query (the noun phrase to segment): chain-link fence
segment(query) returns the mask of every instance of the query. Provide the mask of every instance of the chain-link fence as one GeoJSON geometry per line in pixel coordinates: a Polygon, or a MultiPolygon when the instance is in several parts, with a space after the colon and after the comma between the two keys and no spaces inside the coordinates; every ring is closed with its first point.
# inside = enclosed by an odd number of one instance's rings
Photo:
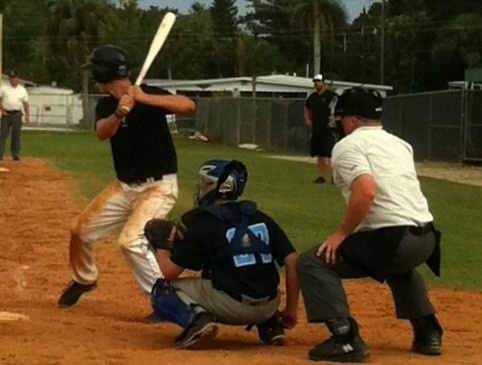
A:
{"type": "MultiPolygon", "coordinates": [[[[412,94],[389,97],[385,100],[383,122],[386,129],[406,140],[413,146],[416,161],[427,160],[454,162],[482,162],[482,90],[448,90],[436,92],[412,94]]],[[[264,149],[292,152],[309,153],[309,132],[303,121],[304,99],[260,99],[238,98],[202,98],[197,100],[198,111],[190,128],[195,128],[214,141],[234,145],[249,143],[255,144],[264,149]]]]}
{"type": "MultiPolygon", "coordinates": [[[[435,160],[453,162],[482,162],[482,90],[448,90],[436,92],[412,94],[389,97],[385,100],[383,122],[386,129],[406,140],[413,146],[416,160],[435,160]]],[[[169,119],[170,125],[182,132],[191,133],[198,131],[205,135],[209,140],[230,145],[252,144],[266,150],[270,150],[309,154],[309,129],[304,125],[303,115],[304,99],[270,98],[255,98],[210,97],[196,99],[197,109],[194,115],[169,119]]],[[[32,126],[61,125],[66,128],[84,128],[92,129],[95,118],[95,107],[100,95],[90,95],[87,107],[89,111],[85,117],[82,111],[82,103],[79,95],[71,95],[62,104],[55,98],[46,103],[45,98],[36,104],[31,102],[32,126]]]]}

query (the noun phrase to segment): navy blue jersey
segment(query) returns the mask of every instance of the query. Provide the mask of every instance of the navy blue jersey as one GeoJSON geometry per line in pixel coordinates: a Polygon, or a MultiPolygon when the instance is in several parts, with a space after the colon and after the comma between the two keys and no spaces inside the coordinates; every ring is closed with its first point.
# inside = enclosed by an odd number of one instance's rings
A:
{"type": "MultiPolygon", "coordinates": [[[[121,124],[115,135],[110,138],[111,149],[117,178],[125,183],[131,183],[151,177],[158,179],[162,178],[162,175],[177,173],[177,158],[172,138],[167,124],[166,115],[171,112],[155,107],[137,103],[121,124]]],[[[105,118],[115,112],[119,101],[111,95],[99,100],[96,109],[96,121],[105,118]]],[[[143,91],[149,94],[170,94],[164,90],[157,88],[142,86],[143,91]]]]}
{"type": "MultiPolygon", "coordinates": [[[[249,249],[243,254],[236,253],[236,250],[229,250],[229,246],[233,244],[235,233],[235,225],[220,218],[201,208],[187,229],[184,239],[174,246],[171,257],[172,261],[181,267],[197,271],[202,270],[202,276],[212,281],[214,288],[223,291],[238,300],[242,294],[255,298],[259,298],[276,295],[279,283],[279,276],[276,264],[283,267],[285,258],[295,250],[285,233],[276,222],[264,213],[256,209],[253,215],[248,218],[247,227],[255,235],[269,248],[268,252],[261,252],[249,254],[249,249]]],[[[234,203],[223,204],[235,215],[241,215],[240,205],[246,202],[234,203]]]]}

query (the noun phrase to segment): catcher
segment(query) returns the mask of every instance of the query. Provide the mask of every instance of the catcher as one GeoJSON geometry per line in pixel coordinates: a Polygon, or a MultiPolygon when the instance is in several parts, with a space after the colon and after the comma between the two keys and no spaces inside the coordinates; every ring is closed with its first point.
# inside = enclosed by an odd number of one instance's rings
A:
{"type": "Polygon", "coordinates": [[[201,339],[215,336],[217,332],[217,322],[229,325],[257,326],[260,340],[267,345],[282,345],[285,338],[283,328],[292,328],[296,325],[299,288],[296,271],[297,253],[286,235],[274,220],[259,210],[253,201],[236,201],[242,195],[248,176],[246,168],[240,161],[211,160],[204,163],[199,170],[199,184],[195,199],[198,207],[184,214],[179,225],[160,219],[153,219],[146,224],[145,233],[147,239],[157,251],[157,256],[164,278],[157,281],[151,293],[151,303],[155,313],[166,320],[181,326],[183,330],[175,340],[176,348],[189,348],[201,339]],[[279,276],[275,263],[286,268],[286,307],[278,313],[280,295],[278,290],[279,276]],[[201,271],[201,277],[177,278],[186,269],[201,271]]]}

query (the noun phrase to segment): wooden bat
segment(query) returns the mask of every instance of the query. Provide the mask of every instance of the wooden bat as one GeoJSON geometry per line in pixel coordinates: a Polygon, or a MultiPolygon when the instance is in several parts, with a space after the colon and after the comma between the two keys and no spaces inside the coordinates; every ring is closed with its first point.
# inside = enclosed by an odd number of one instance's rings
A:
{"type": "MultiPolygon", "coordinates": [[[[147,54],[140,72],[135,82],[135,86],[140,86],[144,78],[152,64],[157,55],[162,48],[174,24],[176,19],[176,15],[171,12],[167,12],[160,24],[154,37],[151,42],[150,47],[147,54]]],[[[121,108],[122,112],[126,114],[131,110],[125,106],[121,108]]]]}

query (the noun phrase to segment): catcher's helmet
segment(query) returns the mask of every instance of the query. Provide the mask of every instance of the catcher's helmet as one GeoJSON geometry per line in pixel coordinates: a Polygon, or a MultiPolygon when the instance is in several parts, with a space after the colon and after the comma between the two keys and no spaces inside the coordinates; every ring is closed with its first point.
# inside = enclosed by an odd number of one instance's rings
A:
{"type": "Polygon", "coordinates": [[[234,160],[209,160],[202,164],[199,170],[199,181],[194,199],[197,206],[205,206],[213,204],[216,199],[229,200],[235,200],[241,196],[244,190],[248,177],[248,173],[246,167],[242,162],[234,160]]]}
{"type": "Polygon", "coordinates": [[[111,82],[114,80],[128,78],[130,73],[130,61],[127,52],[121,48],[113,45],[105,45],[97,48],[93,51],[88,62],[82,67],[91,70],[93,78],[97,83],[104,84],[111,82]]]}
{"type": "Polygon", "coordinates": [[[377,120],[381,119],[383,108],[383,98],[378,91],[365,89],[358,87],[345,90],[343,94],[338,97],[335,106],[335,118],[341,118],[345,116],[359,116],[364,118],[377,120]]]}

